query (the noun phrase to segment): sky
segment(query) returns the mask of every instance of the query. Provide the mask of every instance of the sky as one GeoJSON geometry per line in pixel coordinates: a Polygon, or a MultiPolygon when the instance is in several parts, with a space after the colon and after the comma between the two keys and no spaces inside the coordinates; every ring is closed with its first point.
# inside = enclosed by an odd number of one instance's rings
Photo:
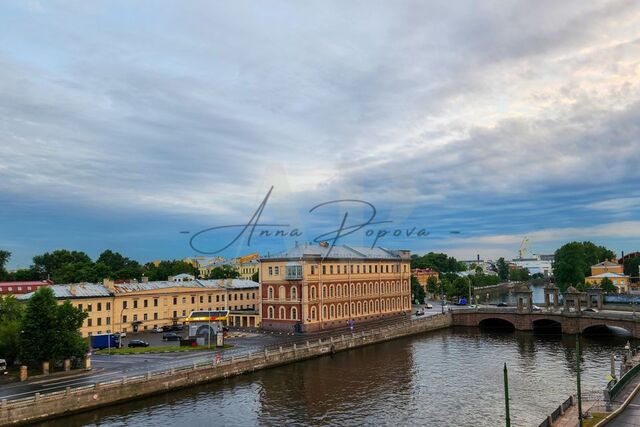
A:
{"type": "Polygon", "coordinates": [[[461,259],[515,257],[525,235],[530,241],[529,254],[549,253],[571,240],[590,240],[619,252],[640,249],[640,2],[630,1],[414,1],[202,2],[139,1],[85,2],[25,0],[0,2],[0,249],[12,251],[11,268],[27,267],[34,255],[60,248],[83,250],[93,257],[108,248],[142,261],[210,254],[230,257],[249,252],[269,253],[335,236],[343,220],[346,226],[374,222],[339,237],[337,243],[404,249],[417,253],[442,250],[461,259]],[[249,223],[269,193],[258,220],[258,224],[250,242],[243,227],[202,230],[249,223]]]}

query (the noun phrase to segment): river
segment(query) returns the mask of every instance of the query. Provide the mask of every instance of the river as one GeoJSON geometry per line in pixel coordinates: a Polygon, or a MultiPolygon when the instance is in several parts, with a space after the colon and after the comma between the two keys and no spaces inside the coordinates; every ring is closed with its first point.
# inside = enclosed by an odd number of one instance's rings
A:
{"type": "MultiPolygon", "coordinates": [[[[383,425],[474,426],[504,426],[503,362],[509,367],[512,426],[536,426],[562,401],[575,391],[575,336],[541,335],[528,332],[493,332],[470,328],[454,328],[419,335],[255,373],[171,393],[47,422],[39,425],[59,427],[73,425],[134,426],[178,425],[188,427],[202,426],[383,425]]],[[[611,351],[620,351],[628,339],[620,336],[586,337],[582,339],[583,351],[583,391],[600,391],[606,383],[611,351]]]]}

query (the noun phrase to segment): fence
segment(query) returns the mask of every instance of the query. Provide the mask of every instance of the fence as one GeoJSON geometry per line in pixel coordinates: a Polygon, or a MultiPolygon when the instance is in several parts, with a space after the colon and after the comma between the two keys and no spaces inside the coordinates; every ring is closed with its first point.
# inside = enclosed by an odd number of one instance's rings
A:
{"type": "Polygon", "coordinates": [[[624,388],[640,371],[640,364],[637,364],[628,371],[609,389],[605,390],[605,394],[609,401],[613,401],[617,396],[624,388]]]}
{"type": "Polygon", "coordinates": [[[86,410],[156,393],[160,393],[197,384],[270,367],[281,365],[322,355],[445,327],[451,324],[451,314],[438,314],[424,318],[400,320],[391,324],[357,332],[300,341],[279,344],[244,353],[236,353],[230,357],[220,358],[211,354],[182,366],[175,366],[165,370],[100,382],[84,386],[46,393],[36,393],[31,397],[0,401],[0,425],[6,425],[29,422],[48,417],[86,410]]]}
{"type": "Polygon", "coordinates": [[[561,417],[564,413],[564,412],[575,404],[575,396],[571,396],[566,400],[553,411],[538,427],[551,427],[553,423],[561,417]]]}

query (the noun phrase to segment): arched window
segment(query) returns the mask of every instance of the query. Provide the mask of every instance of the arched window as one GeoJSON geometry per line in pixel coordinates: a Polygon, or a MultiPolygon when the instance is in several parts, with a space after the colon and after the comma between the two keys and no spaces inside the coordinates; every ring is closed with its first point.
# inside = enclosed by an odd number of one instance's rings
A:
{"type": "Polygon", "coordinates": [[[269,286],[268,289],[268,299],[272,300],[274,297],[274,290],[272,286],[269,286]]]}
{"type": "Polygon", "coordinates": [[[349,307],[347,303],[344,303],[343,306],[343,315],[346,317],[350,316],[349,315],[349,307]]]}
{"type": "Polygon", "coordinates": [[[362,313],[362,306],[360,301],[358,301],[357,304],[357,312],[356,310],[357,315],[361,315],[362,313]]]}
{"type": "Polygon", "coordinates": [[[315,307],[311,307],[310,313],[311,319],[315,321],[317,318],[316,307],[314,306],[315,307]]]}
{"type": "Polygon", "coordinates": [[[274,309],[274,307],[273,306],[269,306],[268,309],[268,318],[272,318],[271,319],[275,318],[274,309]]]}
{"type": "Polygon", "coordinates": [[[343,296],[346,297],[349,295],[348,289],[348,285],[346,284],[344,284],[343,287],[343,296]]]}
{"type": "Polygon", "coordinates": [[[350,283],[349,288],[349,295],[354,295],[354,287],[353,283],[350,283]]]}
{"type": "Polygon", "coordinates": [[[298,320],[297,312],[297,308],[295,307],[291,307],[291,319],[294,320],[298,320]]]}
{"type": "Polygon", "coordinates": [[[342,295],[342,288],[340,284],[339,283],[336,287],[336,295],[337,297],[341,297],[342,295]]]}
{"type": "Polygon", "coordinates": [[[330,305],[329,316],[330,319],[334,319],[335,317],[335,307],[332,303],[332,305],[330,305]]]}
{"type": "Polygon", "coordinates": [[[379,300],[375,300],[375,311],[378,312],[380,311],[379,300]]]}
{"type": "Polygon", "coordinates": [[[351,304],[350,311],[350,315],[351,317],[355,316],[356,312],[355,307],[355,303],[352,302],[351,304]]]}
{"type": "Polygon", "coordinates": [[[330,285],[329,290],[329,294],[330,298],[334,298],[335,296],[335,289],[334,285],[330,285]]]}
{"type": "Polygon", "coordinates": [[[291,299],[293,300],[297,300],[297,287],[295,286],[293,286],[290,291],[291,295],[291,299]]]}
{"type": "Polygon", "coordinates": [[[356,295],[361,295],[361,284],[359,283],[357,283],[356,288],[356,295]]]}
{"type": "Polygon", "coordinates": [[[286,298],[286,290],[285,286],[280,286],[279,288],[279,292],[278,296],[280,300],[285,300],[286,298]]]}
{"type": "Polygon", "coordinates": [[[324,285],[322,287],[322,295],[323,299],[326,299],[327,297],[327,287],[328,286],[324,285]]]}
{"type": "Polygon", "coordinates": [[[337,306],[337,317],[340,318],[342,317],[342,306],[343,305],[339,304],[337,306]]]}
{"type": "Polygon", "coordinates": [[[323,305],[323,309],[322,313],[323,317],[323,320],[326,320],[328,317],[328,310],[327,305],[323,305]]]}
{"type": "Polygon", "coordinates": [[[369,302],[365,301],[363,303],[363,312],[364,314],[368,314],[368,303],[369,302]]]}
{"type": "Polygon", "coordinates": [[[316,290],[315,286],[311,286],[310,291],[310,299],[313,300],[316,298],[316,290]]]}
{"type": "Polygon", "coordinates": [[[280,307],[279,312],[279,318],[282,319],[286,319],[286,311],[284,307],[280,307]]]}

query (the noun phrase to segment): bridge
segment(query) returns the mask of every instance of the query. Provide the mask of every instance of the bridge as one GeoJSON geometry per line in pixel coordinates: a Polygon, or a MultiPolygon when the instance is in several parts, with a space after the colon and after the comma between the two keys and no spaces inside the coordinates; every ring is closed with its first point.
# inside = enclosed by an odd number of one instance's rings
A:
{"type": "Polygon", "coordinates": [[[491,326],[502,325],[524,331],[531,331],[539,329],[559,328],[562,333],[569,334],[583,333],[596,328],[609,327],[620,327],[631,333],[633,337],[640,338],[640,322],[634,313],[610,311],[588,312],[583,312],[550,309],[541,311],[524,311],[511,308],[492,308],[483,308],[456,310],[452,311],[452,321],[454,326],[491,326]]]}

